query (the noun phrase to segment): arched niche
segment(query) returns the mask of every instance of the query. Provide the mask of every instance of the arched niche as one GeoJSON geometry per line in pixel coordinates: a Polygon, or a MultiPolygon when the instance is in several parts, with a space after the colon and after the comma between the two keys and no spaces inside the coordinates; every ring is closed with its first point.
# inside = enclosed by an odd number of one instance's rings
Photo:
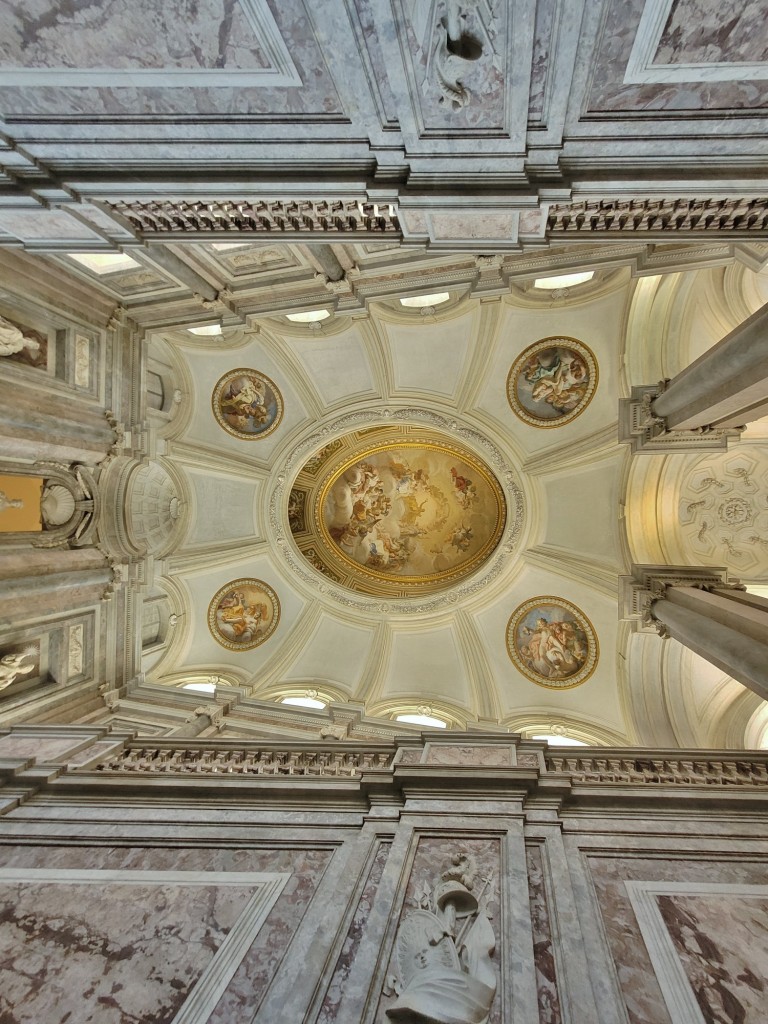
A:
{"type": "Polygon", "coordinates": [[[24,463],[11,461],[0,461],[0,546],[31,545],[37,547],[85,546],[93,542],[101,508],[100,498],[94,475],[88,467],[76,464],[70,467],[63,464],[47,462],[24,463]],[[18,521],[19,528],[13,528],[18,521]]]}

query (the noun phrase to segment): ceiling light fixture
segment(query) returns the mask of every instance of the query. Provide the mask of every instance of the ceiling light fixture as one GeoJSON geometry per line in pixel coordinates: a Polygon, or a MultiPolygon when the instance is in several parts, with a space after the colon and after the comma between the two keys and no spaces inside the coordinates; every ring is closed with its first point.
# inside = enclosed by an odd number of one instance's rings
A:
{"type": "Polygon", "coordinates": [[[292,705],[316,709],[322,709],[326,707],[326,702],[310,697],[286,697],[281,700],[282,704],[292,705]]]}
{"type": "Polygon", "coordinates": [[[286,314],[286,318],[290,321],[300,323],[312,323],[324,320],[330,317],[330,312],[326,309],[319,309],[290,314],[286,314]]]}
{"type": "Polygon", "coordinates": [[[70,258],[95,273],[101,275],[130,269],[141,266],[138,262],[124,253],[87,253],[83,254],[67,253],[70,258]]]}
{"type": "Polygon", "coordinates": [[[450,298],[450,292],[439,292],[425,295],[421,295],[406,297],[399,300],[401,305],[407,308],[421,308],[429,306],[435,306],[447,302],[450,298]]]}
{"type": "Polygon", "coordinates": [[[222,328],[220,324],[213,324],[210,325],[192,328],[187,328],[188,332],[198,336],[218,336],[222,334],[222,328]]]}
{"type": "Polygon", "coordinates": [[[404,714],[396,716],[396,721],[436,728],[447,729],[447,722],[429,715],[415,714],[404,714]]]}
{"type": "Polygon", "coordinates": [[[569,737],[550,733],[531,736],[531,739],[546,742],[550,745],[569,746],[588,746],[585,742],[569,737]]]}
{"type": "Polygon", "coordinates": [[[580,272],[556,276],[540,278],[534,280],[534,288],[542,290],[550,290],[552,291],[572,287],[591,280],[594,276],[594,271],[580,272]]]}

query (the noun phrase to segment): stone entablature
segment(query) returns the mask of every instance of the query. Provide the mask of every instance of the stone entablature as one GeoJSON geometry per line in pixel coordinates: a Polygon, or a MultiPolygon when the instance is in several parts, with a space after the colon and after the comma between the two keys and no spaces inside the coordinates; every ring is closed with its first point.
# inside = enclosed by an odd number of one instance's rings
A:
{"type": "Polygon", "coordinates": [[[544,754],[543,759],[538,749],[524,750],[495,736],[476,743],[455,735],[444,742],[429,740],[424,744],[371,749],[336,743],[324,749],[263,745],[237,747],[212,743],[199,747],[130,745],[89,769],[104,773],[257,775],[267,777],[360,777],[373,770],[390,774],[415,770],[420,773],[439,771],[442,766],[493,771],[511,769],[568,775],[572,784],[611,783],[651,785],[768,786],[768,755],[738,758],[729,753],[719,757],[702,757],[691,751],[676,757],[640,755],[612,751],[609,756],[544,754]]]}

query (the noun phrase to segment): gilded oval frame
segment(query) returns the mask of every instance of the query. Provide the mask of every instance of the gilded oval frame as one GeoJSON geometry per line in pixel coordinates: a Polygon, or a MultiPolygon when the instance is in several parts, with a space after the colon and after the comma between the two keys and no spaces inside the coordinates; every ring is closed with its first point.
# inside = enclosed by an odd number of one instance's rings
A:
{"type": "Polygon", "coordinates": [[[552,429],[566,425],[578,417],[591,403],[599,383],[599,370],[597,358],[589,347],[578,339],[564,335],[556,335],[543,338],[525,348],[514,361],[507,376],[506,387],[507,401],[515,415],[524,422],[532,426],[543,429],[552,429]],[[575,408],[558,417],[547,417],[537,416],[522,405],[517,393],[517,384],[523,367],[537,352],[554,347],[570,349],[584,361],[589,375],[586,392],[575,408]]]}
{"type": "Polygon", "coordinates": [[[229,371],[219,378],[212,392],[211,399],[212,411],[218,425],[229,434],[238,439],[250,441],[261,440],[274,432],[282,421],[284,409],[283,397],[277,385],[266,375],[261,372],[249,367],[240,367],[229,371]],[[226,420],[226,415],[221,408],[221,397],[224,390],[232,381],[243,376],[247,376],[255,378],[262,383],[270,390],[274,398],[275,410],[273,418],[265,428],[257,431],[251,431],[239,430],[226,420]]]}
{"type": "Polygon", "coordinates": [[[261,645],[269,639],[275,631],[280,620],[281,611],[279,598],[273,588],[263,581],[255,578],[239,578],[226,583],[216,592],[209,605],[207,617],[207,622],[210,633],[219,644],[229,650],[237,652],[251,650],[261,645]],[[272,608],[272,614],[268,625],[263,634],[244,642],[239,642],[221,633],[217,618],[221,602],[227,596],[245,588],[261,591],[264,597],[268,599],[272,608]]]}
{"type": "Polygon", "coordinates": [[[571,689],[587,681],[594,672],[599,660],[599,641],[593,625],[584,612],[570,601],[560,597],[549,595],[543,595],[529,599],[518,606],[509,618],[506,629],[506,647],[510,659],[517,669],[530,681],[545,688],[554,690],[571,689]],[[573,674],[556,679],[545,676],[526,663],[517,646],[517,630],[523,620],[538,610],[542,611],[553,607],[568,612],[584,634],[587,644],[587,652],[584,662],[573,674]]]}
{"type": "Polygon", "coordinates": [[[436,584],[442,585],[467,578],[488,559],[498,545],[506,524],[508,512],[504,491],[491,469],[478,457],[460,445],[452,446],[448,438],[444,443],[434,439],[404,438],[359,448],[355,453],[336,464],[325,474],[315,494],[311,513],[314,528],[323,545],[331,566],[363,580],[367,579],[401,591],[427,591],[436,584]],[[366,567],[346,555],[333,540],[324,521],[322,512],[328,492],[339,477],[358,462],[377,453],[407,449],[435,451],[465,463],[480,475],[495,499],[496,517],[491,533],[481,549],[469,560],[455,567],[426,575],[395,575],[366,567]]]}

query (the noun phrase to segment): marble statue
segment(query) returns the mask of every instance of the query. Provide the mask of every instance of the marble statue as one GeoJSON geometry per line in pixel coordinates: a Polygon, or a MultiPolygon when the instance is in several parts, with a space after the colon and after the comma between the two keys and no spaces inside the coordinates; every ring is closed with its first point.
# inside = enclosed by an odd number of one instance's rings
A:
{"type": "Polygon", "coordinates": [[[478,897],[473,892],[476,867],[471,856],[458,851],[433,889],[426,887],[419,900],[419,909],[411,912],[402,923],[398,932],[396,950],[397,976],[387,981],[387,994],[395,993],[398,998],[385,1012],[390,1019],[408,1024],[487,1024],[496,989],[496,973],[491,958],[495,948],[495,936],[482,900],[492,880],[487,878],[478,897]]]}
{"type": "Polygon", "coordinates": [[[27,349],[35,356],[38,352],[40,347],[38,342],[32,338],[27,337],[11,322],[0,316],[0,356],[10,356],[27,349]]]}
{"type": "Polygon", "coordinates": [[[34,670],[34,658],[31,652],[25,651],[26,652],[8,654],[0,658],[0,691],[11,685],[19,676],[28,675],[34,670]],[[31,659],[31,663],[23,664],[27,659],[31,659]]]}
{"type": "Polygon", "coordinates": [[[7,509],[22,509],[24,506],[22,500],[17,498],[9,498],[4,491],[0,491],[0,512],[1,512],[7,509]]]}

